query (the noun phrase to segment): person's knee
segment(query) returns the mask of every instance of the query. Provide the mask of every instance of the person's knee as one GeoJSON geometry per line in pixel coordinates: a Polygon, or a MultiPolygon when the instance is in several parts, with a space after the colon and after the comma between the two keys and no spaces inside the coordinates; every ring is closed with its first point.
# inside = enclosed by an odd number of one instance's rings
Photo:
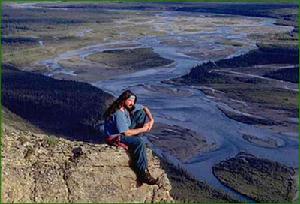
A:
{"type": "Polygon", "coordinates": [[[142,108],[141,110],[135,111],[133,119],[136,124],[136,127],[134,128],[139,128],[143,126],[146,120],[146,114],[144,110],[142,108]]]}
{"type": "Polygon", "coordinates": [[[144,146],[145,145],[144,141],[140,138],[138,137],[136,142],[137,144],[137,146],[142,146],[140,145],[144,146]]]}
{"type": "Polygon", "coordinates": [[[137,139],[135,143],[135,149],[140,152],[141,151],[145,151],[146,147],[145,142],[140,138],[135,138],[137,139]]]}
{"type": "Polygon", "coordinates": [[[132,151],[132,153],[137,156],[138,155],[143,155],[146,150],[146,146],[144,142],[141,138],[136,138],[133,146],[131,146],[132,148],[133,153],[132,151]]]}

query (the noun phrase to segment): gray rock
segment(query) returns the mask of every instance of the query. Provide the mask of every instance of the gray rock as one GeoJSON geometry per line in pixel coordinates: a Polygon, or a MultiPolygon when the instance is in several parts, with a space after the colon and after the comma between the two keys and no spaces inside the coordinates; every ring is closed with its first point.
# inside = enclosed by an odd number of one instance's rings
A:
{"type": "Polygon", "coordinates": [[[64,203],[71,202],[153,202],[163,201],[170,202],[174,200],[170,195],[171,185],[164,171],[160,165],[159,159],[152,155],[152,151],[148,149],[149,166],[150,170],[155,177],[159,177],[161,182],[159,186],[138,185],[136,175],[130,167],[129,158],[128,154],[123,149],[111,148],[105,144],[92,144],[55,138],[51,138],[51,145],[48,144],[50,135],[46,134],[25,134],[25,131],[18,131],[12,126],[5,124],[6,131],[3,135],[3,143],[5,143],[3,150],[3,189],[2,194],[4,202],[60,202],[64,203]],[[26,146],[21,142],[26,140],[26,146]]]}

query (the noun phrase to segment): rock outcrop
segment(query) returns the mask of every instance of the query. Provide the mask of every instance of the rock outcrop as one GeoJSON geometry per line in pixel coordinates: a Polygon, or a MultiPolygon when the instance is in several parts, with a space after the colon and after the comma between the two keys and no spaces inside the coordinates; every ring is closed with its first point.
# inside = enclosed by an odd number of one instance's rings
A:
{"type": "MultiPolygon", "coordinates": [[[[173,199],[170,195],[171,186],[166,174],[160,165],[160,161],[148,148],[149,168],[153,175],[159,177],[160,181],[159,185],[150,186],[145,184],[142,185],[138,183],[135,174],[130,167],[130,161],[128,156],[123,149],[118,149],[102,144],[98,144],[86,143],[78,141],[70,141],[62,138],[58,138],[44,133],[36,133],[28,124],[25,126],[17,121],[15,115],[10,113],[9,117],[13,115],[14,121],[4,118],[3,131],[2,167],[3,171],[3,187],[2,194],[3,202],[62,202],[66,203],[77,202],[155,202],[164,201],[171,202],[173,199]]],[[[7,117],[8,111],[3,114],[7,117]]]]}

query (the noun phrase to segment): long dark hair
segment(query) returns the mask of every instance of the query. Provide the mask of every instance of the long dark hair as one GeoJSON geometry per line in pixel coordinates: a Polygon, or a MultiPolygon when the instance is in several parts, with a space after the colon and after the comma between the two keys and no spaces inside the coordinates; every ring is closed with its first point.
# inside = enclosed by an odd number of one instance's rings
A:
{"type": "Polygon", "coordinates": [[[134,93],[129,90],[125,90],[112,104],[108,107],[104,114],[104,116],[103,114],[105,120],[108,120],[112,115],[113,114],[120,108],[123,102],[132,96],[135,96],[134,104],[135,103],[137,102],[137,97],[134,93]]]}

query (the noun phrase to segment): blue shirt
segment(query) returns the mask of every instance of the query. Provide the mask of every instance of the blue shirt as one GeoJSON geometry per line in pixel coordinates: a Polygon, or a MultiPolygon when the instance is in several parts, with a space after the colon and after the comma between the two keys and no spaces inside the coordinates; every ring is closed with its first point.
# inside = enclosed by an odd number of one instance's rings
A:
{"type": "Polygon", "coordinates": [[[140,104],[135,104],[134,107],[133,113],[136,111],[141,110],[145,107],[144,106],[140,104]]]}
{"type": "MultiPolygon", "coordinates": [[[[126,109],[123,111],[119,109],[111,116],[111,118],[110,119],[105,121],[104,126],[104,132],[106,137],[110,135],[122,133],[126,132],[129,128],[131,124],[131,120],[129,112],[126,109]]],[[[134,112],[138,110],[140,110],[144,108],[145,107],[139,104],[135,104],[135,107],[133,111],[134,112]]]]}

